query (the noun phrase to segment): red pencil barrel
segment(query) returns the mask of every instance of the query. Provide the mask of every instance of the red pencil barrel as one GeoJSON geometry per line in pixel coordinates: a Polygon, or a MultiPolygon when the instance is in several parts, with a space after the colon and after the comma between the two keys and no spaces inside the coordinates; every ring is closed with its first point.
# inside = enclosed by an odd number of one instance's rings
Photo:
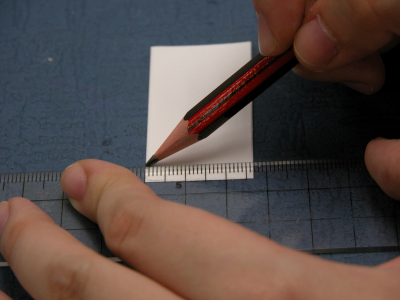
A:
{"type": "Polygon", "coordinates": [[[252,91],[289,61],[293,58],[294,54],[292,49],[282,55],[277,57],[265,57],[234,82],[227,88],[206,105],[189,119],[188,128],[188,134],[199,134],[211,124],[219,118],[252,91]]]}

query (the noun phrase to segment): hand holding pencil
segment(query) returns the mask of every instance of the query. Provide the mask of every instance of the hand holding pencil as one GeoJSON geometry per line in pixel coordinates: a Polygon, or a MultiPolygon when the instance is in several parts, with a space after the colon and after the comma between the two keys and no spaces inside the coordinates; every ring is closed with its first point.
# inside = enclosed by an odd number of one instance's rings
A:
{"type": "Polygon", "coordinates": [[[159,161],[207,137],[216,130],[253,100],[266,89],[295,66],[297,63],[292,47],[283,54],[275,57],[266,57],[259,54],[251,60],[219,86],[190,110],[186,114],[176,127],[161,146],[145,165],[151,166],[159,161]]]}
{"type": "MultiPolygon", "coordinates": [[[[339,264],[286,248],[231,222],[198,209],[160,199],[128,170],[105,162],[89,160],[77,162],[63,173],[62,187],[77,210],[99,224],[108,247],[135,268],[129,269],[109,261],[83,245],[59,227],[38,207],[26,199],[15,198],[0,205],[1,251],[21,284],[35,299],[55,299],[63,297],[93,299],[226,299],[387,299],[400,299],[399,279],[400,259],[396,258],[373,267],[339,264]]],[[[294,46],[296,55],[303,67],[296,68],[296,72],[309,78],[330,81],[352,81],[346,84],[364,93],[376,92],[384,80],[384,71],[377,50],[384,46],[391,46],[391,40],[400,33],[400,7],[397,1],[352,0],[349,7],[350,0],[285,1],[277,0],[254,0],[260,17],[261,54],[278,56],[289,48],[297,31],[305,23],[296,36],[294,46]],[[334,57],[331,62],[319,65],[331,53],[334,57]],[[337,11],[341,8],[352,8],[350,16],[344,11],[337,11]],[[310,11],[304,8],[315,2],[310,11]],[[375,5],[368,15],[369,5],[375,5]],[[307,15],[303,23],[304,10],[307,15]]],[[[367,166],[373,177],[386,193],[394,199],[400,199],[400,141],[377,139],[368,144],[365,156],[367,166]]],[[[4,293],[0,291],[0,299],[12,299],[4,293]]],[[[12,274],[8,270],[3,274],[12,274]]]]}
{"type": "Polygon", "coordinates": [[[365,94],[371,94],[378,91],[382,87],[385,77],[385,69],[380,54],[390,49],[398,44],[400,32],[400,7],[397,1],[341,0],[290,0],[286,1],[274,0],[253,0],[259,22],[259,39],[260,53],[264,55],[273,56],[279,55],[293,45],[294,51],[299,63],[298,67],[294,68],[295,73],[309,79],[321,81],[339,82],[365,94]]]}
{"type": "Polygon", "coordinates": [[[273,57],[264,71],[262,76],[255,77],[250,85],[240,77],[252,72],[263,60],[261,55],[256,57],[225,82],[191,110],[183,119],[155,154],[147,161],[146,166],[150,166],[206,137],[214,131],[291,68],[297,64],[296,57],[300,64],[294,69],[296,73],[307,78],[316,80],[340,82],[362,93],[371,94],[379,90],[383,84],[385,77],[385,69],[378,51],[389,49],[398,43],[400,31],[400,22],[396,21],[400,8],[396,7],[388,7],[381,1],[373,1],[370,8],[360,0],[354,11],[342,10],[348,0],[321,0],[317,1],[301,0],[280,1],[274,0],[254,0],[259,26],[260,53],[273,57]],[[385,12],[389,15],[381,18],[367,18],[374,9],[379,12],[385,12]],[[252,85],[255,91],[249,91],[249,95],[242,96],[241,90],[250,90],[252,85]],[[274,69],[286,57],[292,55],[291,59],[274,69]],[[352,20],[352,25],[337,20],[348,20],[352,20]],[[357,14],[364,15],[364,18],[353,19],[357,14]],[[388,17],[394,22],[385,22],[384,17],[388,17]],[[302,11],[311,6],[304,17],[302,11]],[[369,35],[360,34],[360,32],[373,32],[369,35]]]}

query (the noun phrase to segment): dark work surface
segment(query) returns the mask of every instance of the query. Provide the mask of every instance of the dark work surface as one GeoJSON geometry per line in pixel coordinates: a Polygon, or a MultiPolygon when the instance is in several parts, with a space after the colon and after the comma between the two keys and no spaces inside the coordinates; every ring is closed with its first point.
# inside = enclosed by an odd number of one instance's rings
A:
{"type": "MultiPolygon", "coordinates": [[[[72,1],[20,1],[2,0],[0,4],[0,173],[61,170],[76,160],[89,157],[99,158],[127,166],[143,166],[145,162],[146,128],[150,45],[178,45],[235,42],[249,40],[253,41],[253,53],[257,52],[257,26],[252,4],[246,0],[183,1],[140,0],[110,1],[102,0],[72,1]]],[[[337,84],[313,82],[299,78],[290,72],[254,102],[254,147],[255,161],[296,159],[353,157],[362,155],[367,142],[376,136],[398,137],[400,104],[397,94],[396,76],[389,76],[386,86],[377,95],[365,96],[337,84]]],[[[394,52],[387,66],[394,71],[400,66],[394,52]]]]}
{"type": "MultiPolygon", "coordinates": [[[[150,45],[187,45],[247,41],[253,41],[253,55],[257,52],[257,24],[251,1],[245,0],[172,1],[150,0],[92,0],[48,1],[0,0],[0,173],[51,171],[61,170],[76,160],[86,158],[99,158],[126,166],[145,166],[146,127],[150,45]]],[[[364,96],[337,84],[311,82],[289,73],[254,102],[254,161],[325,158],[361,158],[367,141],[378,136],[399,138],[399,104],[397,76],[389,76],[383,90],[372,96],[364,96]]],[[[328,258],[341,261],[373,265],[395,256],[397,252],[380,253],[322,254],[328,258]]],[[[383,218],[389,219],[387,207],[379,209],[379,216],[374,208],[361,202],[356,206],[356,213],[365,214],[380,226],[383,218]]],[[[214,210],[218,214],[223,214],[219,202],[218,185],[213,186],[216,201],[212,207],[195,192],[202,187],[191,185],[185,188],[193,189],[190,200],[214,210]]],[[[38,202],[53,218],[58,218],[59,206],[63,205],[68,210],[68,201],[46,204],[38,202]]],[[[385,56],[389,73],[397,72],[400,64],[396,56],[398,48],[385,56]]],[[[14,298],[25,299],[15,279],[10,278],[6,289],[16,287],[14,298]]],[[[341,181],[322,180],[315,183],[323,187],[343,188],[341,181]]],[[[80,238],[78,225],[86,220],[64,219],[80,238]]],[[[320,222],[313,230],[325,230],[334,226],[328,222],[320,222]]],[[[277,191],[283,182],[278,173],[271,183],[277,191]]],[[[301,177],[291,183],[293,189],[301,189],[304,184],[301,177]]],[[[11,276],[9,269],[0,269],[2,279],[11,276]]],[[[22,187],[16,185],[3,192],[5,199],[11,190],[16,191],[22,187]]],[[[334,197],[330,191],[319,191],[312,195],[314,201],[322,192],[334,197]]],[[[295,211],[286,203],[289,208],[281,218],[286,218],[295,211]]],[[[229,204],[237,201],[233,186],[229,204]]],[[[332,206],[335,213],[341,215],[347,213],[332,206]]],[[[337,190],[345,205],[347,196],[337,190]]],[[[362,198],[364,190],[351,191],[362,198]]],[[[371,247],[361,235],[359,242],[371,247]]],[[[310,214],[320,214],[319,205],[310,214]]],[[[364,229],[361,219],[355,226],[364,229]]],[[[273,191],[276,200],[283,196],[273,191]]],[[[322,247],[330,241],[320,240],[322,247]]],[[[347,236],[343,240],[344,246],[349,241],[347,236]]],[[[310,241],[304,238],[305,248],[310,241]]],[[[255,215],[248,218],[264,218],[255,215]]],[[[309,228],[306,222],[300,226],[309,228]]],[[[347,228],[344,220],[342,227],[347,228]]],[[[304,214],[300,207],[299,214],[304,214]]]]}
{"type": "MultiPolygon", "coordinates": [[[[347,163],[297,163],[254,167],[254,179],[187,182],[147,183],[159,196],[168,200],[200,208],[242,225],[262,235],[291,248],[306,251],[329,259],[360,264],[373,265],[394,257],[400,249],[399,237],[400,211],[400,204],[384,194],[368,176],[367,170],[362,164],[353,162],[347,163]]],[[[60,226],[89,248],[108,257],[114,256],[107,247],[97,225],[79,214],[72,206],[61,189],[58,175],[42,174],[38,176],[0,176],[0,201],[5,201],[9,197],[20,196],[29,198],[44,211],[60,226]]],[[[7,274],[0,282],[8,290],[15,295],[14,284],[7,274]]],[[[134,172],[142,173],[144,170],[134,168],[134,172]]],[[[0,261],[4,263],[4,258],[0,257],[0,261]]]]}

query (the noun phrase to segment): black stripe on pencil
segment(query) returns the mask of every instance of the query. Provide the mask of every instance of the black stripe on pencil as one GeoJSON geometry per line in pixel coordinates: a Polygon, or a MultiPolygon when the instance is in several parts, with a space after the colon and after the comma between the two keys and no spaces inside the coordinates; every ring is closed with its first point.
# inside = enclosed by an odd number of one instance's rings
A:
{"type": "Polygon", "coordinates": [[[290,70],[298,63],[291,48],[283,54],[275,57],[267,57],[259,54],[252,59],[190,110],[185,115],[154,155],[147,161],[146,166],[148,167],[169,156],[207,137],[259,95],[290,70]]]}

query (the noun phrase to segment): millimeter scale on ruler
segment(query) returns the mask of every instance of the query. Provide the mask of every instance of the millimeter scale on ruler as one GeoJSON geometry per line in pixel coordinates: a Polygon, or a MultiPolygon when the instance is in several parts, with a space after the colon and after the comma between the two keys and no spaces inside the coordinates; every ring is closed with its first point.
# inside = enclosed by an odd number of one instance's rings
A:
{"type": "MultiPolygon", "coordinates": [[[[383,193],[369,175],[362,161],[355,160],[305,160],[301,161],[285,161],[164,167],[136,168],[129,169],[142,180],[147,179],[146,184],[162,198],[188,205],[198,207],[242,225],[279,243],[292,248],[314,253],[353,252],[400,250],[400,205],[383,193]]],[[[114,256],[107,248],[97,226],[74,210],[60,187],[61,172],[43,172],[39,173],[0,174],[0,202],[16,196],[27,197],[52,217],[55,222],[89,247],[108,257],[114,256]]]]}

